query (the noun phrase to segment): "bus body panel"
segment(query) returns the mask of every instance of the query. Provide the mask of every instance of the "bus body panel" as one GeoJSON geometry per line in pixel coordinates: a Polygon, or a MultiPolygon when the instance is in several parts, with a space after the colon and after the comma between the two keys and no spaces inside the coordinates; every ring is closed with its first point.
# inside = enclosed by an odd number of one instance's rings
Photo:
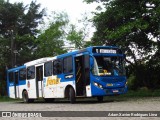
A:
{"type": "Polygon", "coordinates": [[[57,75],[53,76],[45,77],[43,82],[44,90],[44,96],[42,97],[47,98],[62,98],[66,97],[64,95],[66,86],[69,85],[73,87],[75,90],[75,84],[73,80],[71,81],[65,81],[62,76],[63,75],[57,75]]]}
{"type": "Polygon", "coordinates": [[[16,98],[22,98],[22,92],[25,88],[26,90],[26,84],[25,86],[26,81],[23,80],[23,82],[21,81],[19,81],[19,85],[16,85],[16,90],[15,92],[14,84],[15,83],[10,83],[9,87],[8,85],[9,91],[10,91],[8,95],[10,96],[8,97],[15,98],[15,93],[16,93],[17,97],[16,98]]]}
{"type": "Polygon", "coordinates": [[[92,96],[91,89],[91,85],[87,85],[86,88],[86,97],[91,97],[92,96]]]}
{"type": "Polygon", "coordinates": [[[126,93],[128,88],[127,89],[126,82],[126,77],[123,76],[119,77],[115,76],[117,77],[96,77],[92,75],[91,74],[92,82],[91,86],[92,92],[92,96],[104,96],[113,95],[117,95],[126,93]],[[101,85],[102,85],[102,88],[98,87],[101,85]]]}
{"type": "Polygon", "coordinates": [[[19,88],[19,98],[23,98],[22,97],[23,90],[26,90],[27,89],[26,85],[20,85],[19,88]]]}
{"type": "Polygon", "coordinates": [[[36,86],[35,79],[29,79],[31,80],[26,80],[27,86],[26,91],[27,89],[28,95],[28,97],[33,99],[37,98],[36,91],[36,86]]]}
{"type": "Polygon", "coordinates": [[[21,81],[19,78],[19,70],[27,67],[25,66],[21,66],[19,67],[10,69],[9,71],[8,69],[7,76],[7,82],[8,96],[12,98],[21,98],[21,92],[20,88],[24,86],[21,86],[25,84],[25,81],[21,81]]]}
{"type": "Polygon", "coordinates": [[[15,98],[15,93],[14,86],[10,86],[9,89],[10,92],[9,97],[11,98],[15,98]]]}
{"type": "Polygon", "coordinates": [[[43,89],[42,82],[43,81],[38,81],[38,91],[39,97],[43,97],[42,94],[43,94],[42,91],[43,93],[42,87],[43,89]]]}
{"type": "Polygon", "coordinates": [[[43,95],[45,95],[42,97],[47,98],[54,98],[56,95],[56,87],[57,85],[53,83],[53,79],[55,79],[55,75],[54,77],[52,76],[48,77],[46,77],[43,79],[44,93],[43,95]]]}
{"type": "Polygon", "coordinates": [[[62,82],[59,84],[57,84],[57,88],[56,97],[59,98],[65,98],[65,94],[64,94],[67,86],[72,86],[72,88],[76,91],[74,82],[72,81],[68,81],[70,82],[62,82]]]}

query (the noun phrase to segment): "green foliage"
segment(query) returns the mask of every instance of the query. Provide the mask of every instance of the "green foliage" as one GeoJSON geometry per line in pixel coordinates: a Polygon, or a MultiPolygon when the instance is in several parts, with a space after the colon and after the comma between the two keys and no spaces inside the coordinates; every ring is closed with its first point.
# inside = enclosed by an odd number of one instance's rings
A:
{"type": "Polygon", "coordinates": [[[128,91],[128,93],[122,96],[130,98],[135,97],[159,97],[160,96],[160,92],[159,94],[160,90],[159,89],[155,90],[150,90],[146,88],[142,87],[144,88],[140,88],[139,90],[134,91],[132,90],[128,91]]]}
{"type": "Polygon", "coordinates": [[[0,95],[2,92],[4,96],[6,89],[5,90],[6,85],[5,80],[6,80],[5,69],[8,68],[15,67],[15,65],[21,65],[24,63],[34,59],[34,51],[37,46],[35,42],[36,37],[39,32],[37,28],[40,23],[41,23],[43,15],[44,15],[44,8],[41,12],[39,9],[41,4],[36,4],[38,3],[32,1],[29,5],[25,6],[24,5],[23,3],[19,2],[13,4],[8,1],[0,0],[0,65],[2,69],[0,69],[0,75],[2,75],[0,79],[0,91],[1,89],[0,95]]]}
{"type": "Polygon", "coordinates": [[[34,41],[37,34],[39,32],[37,28],[39,24],[42,20],[42,18],[44,14],[44,10],[40,11],[39,12],[40,5],[35,2],[32,1],[29,6],[24,6],[23,3],[16,3],[12,4],[8,2],[1,0],[0,3],[0,22],[1,20],[0,29],[0,49],[2,52],[0,53],[1,59],[0,63],[10,67],[13,67],[14,65],[21,64],[29,60],[32,60],[33,58],[33,50],[34,50],[36,46],[34,41]],[[17,51],[17,53],[13,53],[16,51],[17,51]],[[27,60],[26,58],[27,55],[27,60]],[[17,58],[17,63],[16,61],[17,58]]]}
{"type": "Polygon", "coordinates": [[[20,99],[16,99],[10,98],[7,96],[0,96],[0,102],[7,102],[16,101],[20,101],[20,99]]]}
{"type": "Polygon", "coordinates": [[[121,47],[126,54],[130,58],[125,60],[130,64],[131,68],[130,73],[131,75],[129,79],[129,84],[132,88],[136,89],[143,86],[154,89],[158,87],[159,79],[159,73],[154,69],[158,69],[159,63],[155,60],[158,59],[159,61],[160,49],[160,16],[160,0],[84,0],[89,3],[96,2],[102,2],[104,6],[105,10],[101,12],[99,10],[93,19],[94,26],[96,27],[96,31],[92,39],[93,44],[98,45],[104,45],[102,44],[111,45],[116,45],[121,47]]]}
{"type": "Polygon", "coordinates": [[[49,27],[39,35],[36,41],[38,45],[35,53],[38,58],[43,57],[51,56],[55,56],[59,54],[61,54],[65,52],[67,52],[63,49],[64,43],[64,41],[63,40],[65,36],[65,33],[63,29],[68,22],[68,19],[66,14],[64,13],[60,13],[58,14],[54,13],[53,19],[55,19],[50,22],[50,23],[49,27]]]}
{"type": "Polygon", "coordinates": [[[68,32],[66,36],[66,39],[71,43],[73,47],[77,49],[81,49],[92,45],[91,41],[89,40],[90,41],[85,41],[88,40],[89,28],[90,21],[87,15],[87,13],[85,13],[84,15],[83,13],[83,18],[80,20],[78,20],[78,25],[73,24],[69,24],[68,28],[68,32]]]}
{"type": "Polygon", "coordinates": [[[81,31],[77,31],[76,28],[76,26],[72,24],[69,26],[71,27],[67,37],[67,41],[68,39],[71,43],[75,44],[75,48],[81,49],[82,48],[83,48],[84,41],[83,40],[83,31],[79,30],[81,31]]]}
{"type": "MultiPolygon", "coordinates": [[[[0,0],[0,65],[3,69],[4,70],[0,70],[0,73],[3,73],[2,78],[0,78],[0,82],[2,80],[6,80],[5,76],[5,68],[9,68],[22,65],[26,62],[39,58],[44,57],[53,56],[67,52],[64,48],[64,42],[68,41],[68,40],[72,43],[70,44],[75,44],[76,48],[81,48],[83,47],[92,44],[89,42],[84,42],[84,40],[87,35],[85,32],[87,24],[84,24],[87,22],[83,22],[88,19],[86,17],[82,20],[81,24],[82,22],[84,26],[81,30],[76,30],[76,25],[71,25],[69,21],[68,17],[66,13],[56,13],[54,12],[50,18],[49,17],[50,22],[48,26],[44,23],[43,19],[43,17],[45,14],[45,10],[40,10],[40,5],[33,1],[28,5],[25,6],[24,4],[20,2],[14,3],[13,4],[8,1],[0,0]],[[42,24],[43,22],[44,24],[42,29],[40,32],[39,28],[39,25],[42,24]]],[[[0,89],[6,83],[2,82],[0,84],[0,89]]]]}
{"type": "Polygon", "coordinates": [[[132,74],[130,74],[129,78],[127,80],[127,84],[129,89],[134,89],[135,88],[134,84],[135,86],[134,82],[135,84],[136,79],[134,75],[132,74]]]}

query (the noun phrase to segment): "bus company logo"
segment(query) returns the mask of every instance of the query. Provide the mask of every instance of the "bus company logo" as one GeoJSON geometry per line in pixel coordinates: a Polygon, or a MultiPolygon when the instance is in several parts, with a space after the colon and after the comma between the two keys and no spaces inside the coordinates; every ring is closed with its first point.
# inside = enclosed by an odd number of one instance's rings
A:
{"type": "Polygon", "coordinates": [[[12,117],[11,114],[11,112],[2,112],[2,117],[12,117]]]}
{"type": "Polygon", "coordinates": [[[52,76],[54,77],[48,77],[46,86],[50,85],[59,84],[60,83],[60,79],[62,78],[57,78],[57,76],[52,76]]]}
{"type": "Polygon", "coordinates": [[[27,84],[27,87],[30,88],[30,82],[28,80],[27,84]]]}

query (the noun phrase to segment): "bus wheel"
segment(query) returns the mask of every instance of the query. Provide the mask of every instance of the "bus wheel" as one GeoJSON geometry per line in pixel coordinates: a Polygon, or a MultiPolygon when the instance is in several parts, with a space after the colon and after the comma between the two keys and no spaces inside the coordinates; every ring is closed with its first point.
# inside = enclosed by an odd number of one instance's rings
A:
{"type": "Polygon", "coordinates": [[[69,97],[70,103],[73,103],[71,104],[75,103],[75,92],[73,88],[71,86],[69,89],[69,97]]]}
{"type": "Polygon", "coordinates": [[[29,99],[28,96],[28,92],[27,91],[23,91],[22,96],[24,104],[25,103],[29,103],[34,102],[34,99],[29,99]]]}
{"type": "Polygon", "coordinates": [[[103,102],[103,96],[98,96],[97,98],[98,102],[103,102]]]}

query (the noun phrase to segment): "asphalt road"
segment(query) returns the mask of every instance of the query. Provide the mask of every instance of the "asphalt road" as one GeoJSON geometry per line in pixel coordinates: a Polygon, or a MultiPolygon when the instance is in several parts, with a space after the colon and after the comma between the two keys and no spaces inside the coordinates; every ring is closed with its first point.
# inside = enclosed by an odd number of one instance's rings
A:
{"type": "MultiPolygon", "coordinates": [[[[43,101],[36,101],[33,103],[24,103],[20,101],[6,102],[0,102],[0,111],[54,111],[79,111],[160,111],[160,97],[155,97],[151,98],[138,98],[130,99],[124,100],[126,99],[120,100],[113,100],[115,99],[106,100],[102,103],[98,103],[96,99],[78,99],[76,103],[74,104],[69,104],[71,103],[67,100],[61,100],[59,99],[52,103],[47,103],[43,101]]],[[[148,120],[160,120],[160,117],[79,117],[77,118],[76,116],[76,119],[83,119],[92,120],[99,119],[97,120],[110,119],[115,119],[117,120],[122,119],[129,120],[127,119],[135,120],[139,119],[143,120],[147,119],[148,120]]],[[[75,117],[56,117],[54,118],[50,117],[46,118],[49,119],[54,119],[58,120],[60,119],[75,120],[75,117]]],[[[40,119],[38,118],[33,118],[38,120],[40,119]]],[[[18,120],[17,119],[17,118],[11,118],[14,119],[18,120]]],[[[7,119],[5,118],[0,118],[1,119],[7,119]]],[[[47,119],[45,118],[40,118],[43,119],[47,119]]],[[[18,118],[19,119],[21,119],[22,118],[18,118]]]]}

